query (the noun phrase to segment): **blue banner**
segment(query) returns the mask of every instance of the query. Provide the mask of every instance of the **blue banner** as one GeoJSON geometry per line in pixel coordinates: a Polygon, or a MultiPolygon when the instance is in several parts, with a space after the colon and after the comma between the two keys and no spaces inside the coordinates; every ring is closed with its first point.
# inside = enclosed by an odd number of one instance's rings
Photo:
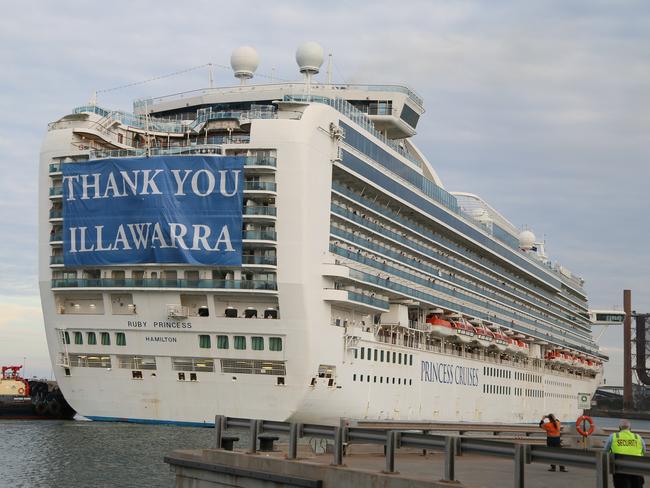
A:
{"type": "Polygon", "coordinates": [[[63,166],[64,264],[68,266],[137,264],[142,263],[186,263],[194,265],[225,266],[241,266],[242,238],[243,158],[215,156],[162,156],[147,158],[105,159],[82,163],[67,163],[63,166]]]}

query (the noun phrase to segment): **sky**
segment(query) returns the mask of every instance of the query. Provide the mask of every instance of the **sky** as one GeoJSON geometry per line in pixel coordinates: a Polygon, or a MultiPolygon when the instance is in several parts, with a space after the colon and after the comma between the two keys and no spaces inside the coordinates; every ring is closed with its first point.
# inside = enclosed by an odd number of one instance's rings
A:
{"type": "MultiPolygon", "coordinates": [[[[0,364],[26,362],[27,375],[50,376],[38,291],[37,262],[37,171],[40,146],[48,124],[86,102],[97,89],[99,105],[130,111],[132,99],[207,87],[207,69],[200,69],[117,90],[108,90],[213,62],[217,86],[235,84],[228,67],[231,51],[242,44],[257,48],[261,61],[256,82],[300,79],[295,60],[295,48],[304,41],[318,41],[333,58],[334,82],[407,84],[423,97],[426,111],[419,124],[415,142],[429,158],[448,190],[477,193],[516,225],[531,229],[545,241],[548,255],[585,279],[592,308],[621,307],[623,288],[632,289],[634,310],[650,312],[650,223],[647,185],[650,177],[650,2],[589,0],[507,1],[333,1],[323,3],[282,1],[214,2],[131,1],[93,2],[59,0],[8,3],[0,17],[0,285],[0,364]]],[[[613,358],[606,368],[607,384],[622,384],[622,329],[610,327],[599,340],[604,352],[613,358]]]]}

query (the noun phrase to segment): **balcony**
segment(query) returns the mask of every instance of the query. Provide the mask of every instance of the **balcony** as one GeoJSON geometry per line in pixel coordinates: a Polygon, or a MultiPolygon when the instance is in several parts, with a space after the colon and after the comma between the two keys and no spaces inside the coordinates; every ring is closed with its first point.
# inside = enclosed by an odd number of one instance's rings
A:
{"type": "Polygon", "coordinates": [[[270,192],[275,193],[277,190],[277,186],[275,182],[266,182],[246,181],[244,184],[244,191],[253,191],[270,192]]]}
{"type": "Polygon", "coordinates": [[[277,291],[277,283],[273,281],[259,280],[242,280],[208,279],[191,280],[179,279],[175,280],[153,279],[149,278],[145,279],[95,279],[63,278],[63,279],[52,279],[52,289],[71,288],[160,288],[205,289],[241,290],[260,291],[277,291]]]}
{"type": "Polygon", "coordinates": [[[277,207],[261,206],[245,206],[243,209],[243,215],[250,217],[271,218],[276,217],[277,213],[277,207]]]}
{"type": "Polygon", "coordinates": [[[242,264],[245,265],[270,266],[276,266],[277,262],[276,256],[262,256],[246,255],[242,255],[242,264]]]}
{"type": "Polygon", "coordinates": [[[63,215],[63,213],[62,209],[53,209],[49,211],[49,218],[50,220],[55,219],[62,219],[63,215]]]}
{"type": "Polygon", "coordinates": [[[50,235],[49,241],[52,242],[60,242],[64,239],[63,238],[62,232],[60,232],[51,234],[50,235]]]}
{"type": "Polygon", "coordinates": [[[54,186],[56,187],[51,187],[49,190],[49,195],[51,198],[54,197],[61,197],[62,195],[62,186],[54,186]]]}
{"type": "Polygon", "coordinates": [[[61,173],[62,169],[61,167],[61,163],[50,163],[49,166],[49,173],[52,174],[57,173],[61,173]]]}
{"type": "Polygon", "coordinates": [[[245,157],[244,166],[247,167],[259,167],[276,168],[277,159],[275,157],[267,156],[259,156],[249,156],[245,157]]]}
{"type": "Polygon", "coordinates": [[[348,299],[357,302],[363,303],[374,307],[389,310],[389,302],[385,300],[378,299],[364,294],[351,291],[348,291],[348,299]]]}
{"type": "Polygon", "coordinates": [[[352,306],[355,308],[359,308],[369,313],[384,312],[389,311],[389,301],[378,299],[361,293],[343,289],[323,289],[323,298],[325,301],[334,303],[348,307],[352,306]]]}
{"type": "Polygon", "coordinates": [[[62,265],[64,264],[64,260],[63,255],[53,255],[55,256],[50,256],[50,265],[62,265]]]}
{"type": "Polygon", "coordinates": [[[242,240],[256,240],[271,241],[275,242],[277,238],[276,232],[273,230],[257,231],[251,230],[247,230],[242,232],[242,240]]]}

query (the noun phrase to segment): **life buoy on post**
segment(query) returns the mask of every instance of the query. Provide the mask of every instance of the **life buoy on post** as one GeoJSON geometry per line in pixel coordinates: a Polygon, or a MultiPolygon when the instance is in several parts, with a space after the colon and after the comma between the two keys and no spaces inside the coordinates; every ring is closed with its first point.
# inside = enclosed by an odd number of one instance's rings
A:
{"type": "Polygon", "coordinates": [[[25,393],[25,389],[23,388],[19,388],[18,390],[18,394],[21,395],[23,395],[25,393]]]}
{"type": "Polygon", "coordinates": [[[582,437],[587,437],[593,434],[595,428],[595,424],[592,418],[586,415],[582,415],[577,419],[576,424],[576,430],[582,437]],[[590,424],[588,428],[586,428],[586,424],[590,424]]]}

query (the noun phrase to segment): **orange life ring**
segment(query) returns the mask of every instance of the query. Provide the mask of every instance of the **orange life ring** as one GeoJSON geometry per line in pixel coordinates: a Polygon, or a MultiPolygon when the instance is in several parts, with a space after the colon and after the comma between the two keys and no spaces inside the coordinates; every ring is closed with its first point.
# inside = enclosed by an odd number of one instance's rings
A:
{"type": "Polygon", "coordinates": [[[18,394],[21,395],[23,395],[25,393],[25,389],[23,388],[19,388],[18,390],[18,394]]]}
{"type": "Polygon", "coordinates": [[[593,433],[595,428],[595,424],[592,418],[586,415],[582,415],[577,419],[576,424],[576,429],[579,434],[584,437],[588,437],[593,433]],[[589,428],[585,431],[583,425],[585,422],[589,424],[589,428]]]}

